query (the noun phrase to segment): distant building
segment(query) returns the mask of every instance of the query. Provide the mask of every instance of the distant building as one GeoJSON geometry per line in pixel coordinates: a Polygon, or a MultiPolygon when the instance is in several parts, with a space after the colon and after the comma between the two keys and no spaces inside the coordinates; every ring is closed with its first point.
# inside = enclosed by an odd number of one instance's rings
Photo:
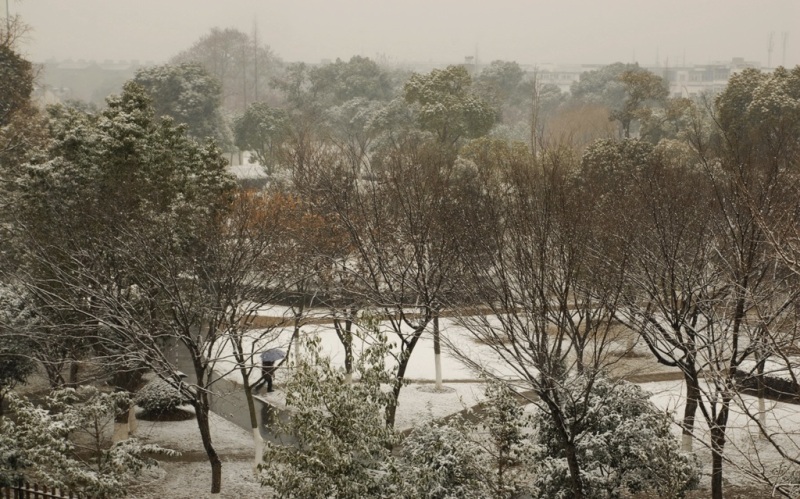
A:
{"type": "MultiPolygon", "coordinates": [[[[670,97],[695,97],[705,92],[718,92],[726,86],[730,76],[746,68],[761,68],[760,63],[753,61],[746,61],[742,58],[738,57],[726,62],[715,62],[703,65],[681,66],[658,66],[644,67],[654,73],[666,79],[669,83],[670,97]]],[[[581,73],[598,69],[604,65],[569,65],[546,64],[533,67],[525,67],[529,74],[536,70],[538,81],[544,84],[553,84],[559,87],[562,92],[569,92],[572,83],[579,80],[581,73]]]]}
{"type": "Polygon", "coordinates": [[[582,72],[592,71],[603,67],[603,65],[570,65],[548,64],[544,64],[535,68],[531,67],[524,68],[530,73],[536,71],[537,80],[542,84],[552,84],[557,86],[563,92],[569,92],[572,83],[578,81],[582,72]]]}
{"type": "Polygon", "coordinates": [[[671,97],[695,97],[707,92],[714,93],[718,92],[725,88],[730,77],[746,68],[761,69],[760,63],[753,61],[746,61],[742,58],[737,57],[728,62],[715,62],[703,65],[668,67],[648,67],[650,71],[663,77],[669,82],[670,92],[671,97]]]}

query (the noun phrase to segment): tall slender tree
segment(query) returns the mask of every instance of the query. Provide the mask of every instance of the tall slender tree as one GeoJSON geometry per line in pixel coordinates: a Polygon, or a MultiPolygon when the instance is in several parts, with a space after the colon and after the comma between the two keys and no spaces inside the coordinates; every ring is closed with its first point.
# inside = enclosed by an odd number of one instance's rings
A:
{"type": "Polygon", "coordinates": [[[174,383],[195,408],[199,428],[212,470],[212,492],[219,492],[221,484],[221,461],[212,443],[209,424],[210,394],[215,378],[212,373],[220,343],[226,341],[219,317],[228,315],[227,303],[219,295],[239,290],[218,287],[211,250],[228,212],[234,183],[225,170],[225,163],[214,144],[199,145],[185,135],[185,130],[169,121],[157,121],[144,91],[136,84],[128,83],[121,96],[109,99],[108,108],[101,115],[87,116],[73,110],[53,120],[52,141],[36,163],[30,164],[18,181],[22,192],[17,210],[17,236],[23,246],[25,266],[18,276],[39,302],[47,320],[42,330],[53,338],[66,337],[88,342],[106,363],[119,366],[134,364],[152,368],[157,375],[174,383]],[[184,383],[165,349],[171,341],[176,348],[185,348],[192,362],[196,383],[184,383]],[[77,130],[72,127],[77,120],[82,126],[77,130]]]}

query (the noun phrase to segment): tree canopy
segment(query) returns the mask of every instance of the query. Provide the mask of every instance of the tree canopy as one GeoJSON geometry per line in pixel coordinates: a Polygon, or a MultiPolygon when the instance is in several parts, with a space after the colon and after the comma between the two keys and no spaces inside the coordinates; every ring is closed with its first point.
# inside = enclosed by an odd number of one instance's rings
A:
{"type": "Polygon", "coordinates": [[[632,122],[640,117],[638,113],[646,106],[662,101],[669,95],[664,79],[641,67],[637,63],[631,64],[615,63],[595,70],[582,73],[579,80],[572,84],[571,91],[573,97],[587,101],[604,104],[611,109],[611,118],[620,122],[624,137],[630,137],[632,122]]]}
{"type": "Polygon", "coordinates": [[[181,63],[177,65],[163,65],[139,70],[133,80],[145,90],[149,96],[156,116],[166,116],[172,118],[175,122],[186,125],[189,134],[196,139],[203,141],[209,138],[214,140],[222,147],[230,146],[230,134],[220,112],[221,98],[221,85],[202,65],[195,63],[181,63]]]}
{"type": "Polygon", "coordinates": [[[276,76],[283,64],[267,45],[260,43],[257,31],[250,35],[234,28],[222,28],[214,27],[186,50],[173,57],[170,62],[174,64],[193,63],[201,65],[221,86],[221,106],[229,112],[243,112],[249,104],[260,101],[268,96],[270,78],[276,76]]]}
{"type": "Polygon", "coordinates": [[[464,66],[450,66],[443,70],[435,69],[427,74],[414,73],[404,85],[403,94],[406,102],[415,106],[417,122],[420,128],[433,133],[441,144],[454,145],[460,138],[475,138],[487,134],[496,121],[496,114],[489,104],[476,95],[472,87],[472,79],[464,66]]]}
{"type": "Polygon", "coordinates": [[[13,114],[28,103],[33,89],[33,67],[31,63],[24,59],[9,46],[0,45],[0,81],[4,82],[0,88],[0,126],[4,126],[9,123],[13,114]]]}
{"type": "Polygon", "coordinates": [[[257,161],[266,169],[268,173],[272,173],[279,158],[279,154],[282,143],[289,134],[289,122],[287,113],[282,109],[273,107],[263,102],[251,104],[245,113],[234,121],[234,135],[236,148],[252,152],[251,161],[257,161]]]}

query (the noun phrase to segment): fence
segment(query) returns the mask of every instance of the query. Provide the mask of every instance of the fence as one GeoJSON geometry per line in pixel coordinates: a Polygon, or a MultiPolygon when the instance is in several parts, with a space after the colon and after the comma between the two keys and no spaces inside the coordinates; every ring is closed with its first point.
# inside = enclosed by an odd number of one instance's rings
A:
{"type": "Polygon", "coordinates": [[[17,485],[11,486],[0,487],[0,499],[61,499],[65,498],[78,499],[87,499],[80,495],[54,488],[49,489],[45,486],[41,487],[35,484],[21,483],[17,485]]]}

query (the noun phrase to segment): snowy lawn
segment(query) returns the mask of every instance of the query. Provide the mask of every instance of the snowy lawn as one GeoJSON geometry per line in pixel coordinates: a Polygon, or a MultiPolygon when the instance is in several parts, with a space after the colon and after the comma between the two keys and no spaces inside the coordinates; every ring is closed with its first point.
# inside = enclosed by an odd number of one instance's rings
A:
{"type": "MultiPolygon", "coordinates": [[[[512,380],[518,377],[514,370],[507,365],[490,346],[477,341],[464,327],[457,324],[452,319],[444,318],[439,321],[443,340],[441,362],[444,381],[476,381],[481,377],[472,369],[464,365],[453,349],[496,376],[512,380]]],[[[244,334],[243,346],[249,357],[253,369],[250,376],[251,384],[260,378],[258,353],[271,348],[288,350],[293,330],[290,326],[268,330],[251,330],[244,334]]],[[[430,327],[424,331],[411,356],[405,378],[411,381],[435,381],[435,370],[432,333],[430,327]]],[[[344,365],[344,349],[336,334],[332,324],[306,324],[301,331],[301,341],[308,342],[312,337],[319,340],[322,354],[330,357],[335,365],[344,365]]],[[[233,355],[233,347],[229,342],[221,344],[217,354],[216,371],[234,382],[242,383],[233,355]]],[[[395,345],[394,351],[399,352],[397,336],[384,325],[383,329],[390,343],[395,345]]],[[[365,341],[354,337],[353,352],[357,357],[365,346],[365,341]]],[[[303,346],[292,345],[293,355],[303,355],[303,346]]],[[[612,346],[621,352],[625,347],[624,339],[617,347],[612,346]]],[[[282,371],[287,372],[288,362],[278,372],[278,381],[282,371]]],[[[395,359],[389,359],[388,368],[396,365],[395,359]]],[[[647,360],[651,367],[656,363],[647,360]]]]}
{"type": "MultiPolygon", "coordinates": [[[[178,458],[160,462],[159,467],[146,470],[143,475],[129,491],[129,497],[145,499],[158,499],[171,498],[182,499],[219,497],[224,498],[269,497],[266,490],[262,489],[252,470],[252,434],[211,412],[210,426],[213,443],[222,460],[222,494],[210,495],[211,481],[210,466],[203,448],[196,420],[159,422],[151,421],[140,421],[135,436],[145,441],[180,451],[182,455],[178,458]]],[[[182,408],[191,411],[190,407],[182,408]]]]}
{"type": "MultiPolygon", "coordinates": [[[[744,394],[740,399],[734,399],[731,405],[731,412],[728,422],[727,440],[724,452],[726,456],[733,464],[724,463],[723,468],[724,480],[732,485],[743,486],[752,482],[746,475],[736,470],[736,466],[749,468],[754,466],[773,476],[776,467],[784,461],[772,445],[759,436],[757,424],[747,413],[755,415],[758,409],[758,399],[744,394]]],[[[791,457],[800,454],[800,412],[797,405],[765,400],[767,428],[779,435],[778,440],[786,449],[791,457]]],[[[644,383],[639,386],[652,393],[651,399],[658,408],[670,413],[675,421],[681,421],[685,405],[685,387],[682,381],[644,383]]],[[[694,449],[703,465],[704,481],[702,485],[709,486],[711,467],[710,433],[699,407],[696,418],[694,449]],[[698,438],[707,445],[698,442],[698,438]]],[[[681,429],[677,423],[673,427],[673,433],[678,440],[681,435],[681,429]]]]}

